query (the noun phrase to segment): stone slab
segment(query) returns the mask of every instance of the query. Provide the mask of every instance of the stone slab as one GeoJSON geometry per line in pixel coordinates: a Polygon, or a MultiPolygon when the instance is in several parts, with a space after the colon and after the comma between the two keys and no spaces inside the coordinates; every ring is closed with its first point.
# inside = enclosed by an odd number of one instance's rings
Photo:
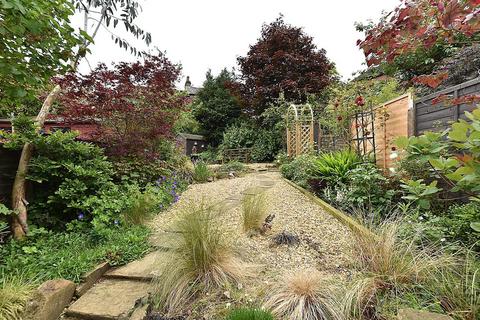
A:
{"type": "Polygon", "coordinates": [[[128,320],[142,320],[146,317],[147,313],[148,305],[145,305],[135,310],[130,317],[130,319],[128,320]]]}
{"type": "Polygon", "coordinates": [[[82,283],[76,288],[75,293],[76,296],[79,297],[81,296],[91,288],[103,275],[106,272],[110,269],[110,265],[106,262],[101,264],[100,264],[91,271],[88,273],[84,275],[82,283]]]}
{"type": "Polygon", "coordinates": [[[31,300],[26,304],[25,319],[46,320],[56,320],[60,316],[64,309],[71,301],[75,290],[75,284],[74,282],[63,279],[48,280],[38,287],[31,300]]]}
{"type": "Polygon", "coordinates": [[[398,320],[453,320],[450,316],[441,314],[424,311],[416,310],[408,308],[404,309],[399,309],[397,317],[398,320]]]}
{"type": "Polygon", "coordinates": [[[124,266],[110,270],[103,275],[107,278],[116,278],[127,279],[144,280],[148,281],[152,279],[155,273],[158,268],[157,262],[161,257],[164,252],[158,251],[154,251],[143,258],[139,260],[134,261],[124,266]]]}
{"type": "Polygon", "coordinates": [[[133,311],[135,307],[135,303],[148,295],[150,288],[150,284],[146,282],[129,280],[108,279],[98,283],[81,297],[66,310],[66,315],[70,317],[76,317],[86,319],[100,319],[104,320],[109,319],[126,319],[133,311]]]}

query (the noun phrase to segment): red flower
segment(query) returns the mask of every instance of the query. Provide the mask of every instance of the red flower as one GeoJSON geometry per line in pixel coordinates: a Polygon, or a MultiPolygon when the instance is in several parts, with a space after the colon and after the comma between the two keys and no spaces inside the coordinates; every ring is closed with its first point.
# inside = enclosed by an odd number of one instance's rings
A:
{"type": "Polygon", "coordinates": [[[362,96],[358,96],[355,100],[355,104],[358,106],[364,106],[365,104],[364,98],[362,96]]]}
{"type": "Polygon", "coordinates": [[[337,108],[339,107],[339,103],[337,100],[334,104],[334,107],[337,108]]]}
{"type": "Polygon", "coordinates": [[[337,119],[338,121],[342,121],[343,119],[343,117],[342,116],[338,116],[337,119]]]}
{"type": "Polygon", "coordinates": [[[391,150],[394,152],[397,150],[396,147],[392,147],[391,150]]]}

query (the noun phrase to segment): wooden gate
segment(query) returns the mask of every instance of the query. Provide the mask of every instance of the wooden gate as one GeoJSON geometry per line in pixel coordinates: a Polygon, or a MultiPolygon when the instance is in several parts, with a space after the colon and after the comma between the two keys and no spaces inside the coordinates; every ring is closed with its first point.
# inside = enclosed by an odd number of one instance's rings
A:
{"type": "Polygon", "coordinates": [[[313,110],[309,104],[299,106],[292,104],[289,108],[286,115],[287,145],[287,153],[289,157],[294,157],[312,151],[314,147],[314,121],[313,110]]]}

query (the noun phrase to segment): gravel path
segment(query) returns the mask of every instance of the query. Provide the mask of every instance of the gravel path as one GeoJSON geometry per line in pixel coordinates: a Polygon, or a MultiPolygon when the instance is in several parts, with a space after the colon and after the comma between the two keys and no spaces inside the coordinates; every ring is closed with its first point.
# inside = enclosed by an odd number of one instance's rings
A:
{"type": "Polygon", "coordinates": [[[160,247],[167,237],[170,223],[180,209],[192,202],[207,201],[224,204],[223,216],[225,227],[229,229],[243,259],[255,265],[255,276],[243,284],[242,295],[249,300],[260,300],[270,285],[280,279],[284,273],[300,269],[314,268],[320,271],[326,279],[333,280],[340,285],[349,279],[351,265],[348,256],[352,240],[350,231],[317,205],[311,202],[307,197],[284,181],[278,172],[251,173],[243,177],[232,179],[225,179],[210,183],[191,185],[182,195],[179,201],[167,211],[157,216],[152,223],[155,231],[151,241],[160,247]],[[267,235],[261,236],[249,237],[242,232],[241,223],[241,200],[245,192],[249,192],[260,189],[266,192],[269,212],[276,215],[273,221],[273,228],[267,235]],[[287,231],[300,237],[300,244],[296,246],[274,246],[272,240],[273,236],[283,231],[287,231]]]}

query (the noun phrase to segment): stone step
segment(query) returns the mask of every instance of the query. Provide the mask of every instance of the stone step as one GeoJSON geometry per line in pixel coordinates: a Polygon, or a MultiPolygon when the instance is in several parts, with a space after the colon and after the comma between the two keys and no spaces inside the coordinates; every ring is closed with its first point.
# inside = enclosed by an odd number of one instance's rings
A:
{"type": "Polygon", "coordinates": [[[160,259],[165,252],[160,251],[156,251],[147,255],[143,258],[139,260],[134,261],[124,266],[117,268],[112,269],[105,273],[104,276],[106,278],[111,278],[124,279],[144,281],[149,281],[154,277],[155,273],[158,268],[157,264],[160,259]]]}
{"type": "Polygon", "coordinates": [[[66,310],[65,314],[67,318],[97,320],[110,320],[129,319],[132,314],[137,310],[138,305],[142,303],[148,297],[151,287],[149,282],[131,280],[111,279],[103,279],[83,295],[66,310]]]}

